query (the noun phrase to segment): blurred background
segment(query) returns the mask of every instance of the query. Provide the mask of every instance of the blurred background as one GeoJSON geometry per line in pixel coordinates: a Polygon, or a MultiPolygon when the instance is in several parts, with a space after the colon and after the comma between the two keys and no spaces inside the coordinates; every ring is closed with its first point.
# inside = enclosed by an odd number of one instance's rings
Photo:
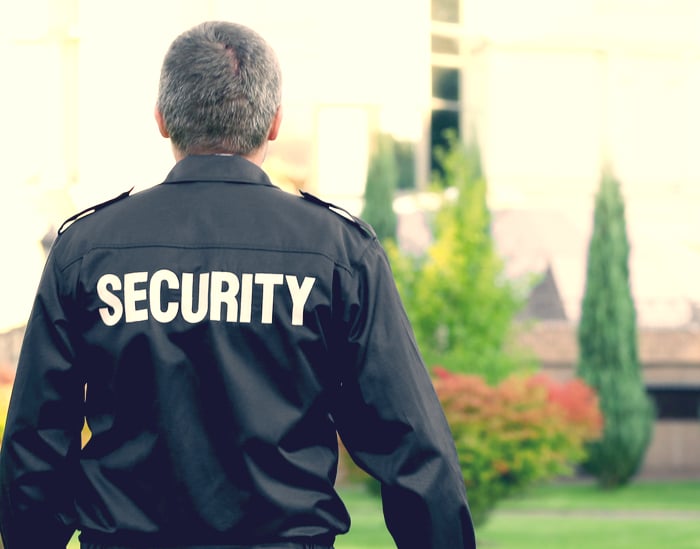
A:
{"type": "Polygon", "coordinates": [[[134,187],[139,190],[161,182],[173,164],[169,143],[159,136],[152,116],[162,58],[173,37],[205,19],[225,19],[249,25],[261,33],[278,52],[284,76],[284,119],[280,138],[273,143],[265,167],[276,183],[289,190],[302,188],[360,214],[374,135],[388,135],[402,152],[401,178],[395,200],[399,247],[419,252],[430,245],[431,175],[436,168],[435,146],[443,143],[446,129],[479,146],[494,239],[510,276],[538,275],[523,314],[534,326],[526,340],[544,370],[560,379],[572,378],[577,357],[576,331],[585,284],[587,248],[592,228],[593,199],[605,166],[619,179],[626,206],[632,292],[637,312],[640,360],[645,387],[657,407],[656,426],[641,472],[650,477],[700,476],[700,154],[700,2],[693,0],[358,0],[349,3],[329,0],[200,0],[0,0],[0,101],[2,177],[0,184],[0,254],[0,360],[9,378],[52,233],[68,215],[134,187]]]}

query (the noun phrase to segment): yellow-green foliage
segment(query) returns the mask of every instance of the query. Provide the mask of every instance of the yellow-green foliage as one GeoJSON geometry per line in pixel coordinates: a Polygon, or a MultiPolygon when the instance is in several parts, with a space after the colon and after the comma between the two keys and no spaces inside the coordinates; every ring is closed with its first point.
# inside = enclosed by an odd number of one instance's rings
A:
{"type": "Polygon", "coordinates": [[[448,140],[449,148],[438,153],[443,169],[440,187],[454,189],[456,197],[453,201],[447,200],[436,214],[434,230],[435,240],[423,257],[413,258],[404,254],[395,246],[387,245],[397,284],[413,327],[419,347],[427,363],[440,364],[449,370],[483,375],[490,383],[498,381],[515,371],[534,370],[532,358],[515,348],[515,317],[524,304],[525,288],[521,283],[507,279],[504,264],[496,249],[491,233],[491,221],[487,201],[487,183],[480,170],[479,153],[474,147],[468,148],[453,137],[448,140]]]}

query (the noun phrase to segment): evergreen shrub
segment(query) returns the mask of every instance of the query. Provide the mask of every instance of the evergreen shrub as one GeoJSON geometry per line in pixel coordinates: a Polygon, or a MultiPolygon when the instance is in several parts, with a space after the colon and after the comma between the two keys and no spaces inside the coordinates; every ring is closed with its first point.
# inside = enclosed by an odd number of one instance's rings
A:
{"type": "Polygon", "coordinates": [[[594,220],[587,261],[586,285],[578,331],[579,350],[578,375],[597,391],[605,421],[605,429],[601,439],[591,444],[585,468],[596,477],[601,486],[610,488],[626,484],[636,473],[642,464],[651,436],[655,415],[653,405],[646,393],[639,363],[636,311],[630,284],[629,261],[630,248],[627,236],[624,201],[619,183],[611,173],[604,173],[595,199],[594,220]]]}

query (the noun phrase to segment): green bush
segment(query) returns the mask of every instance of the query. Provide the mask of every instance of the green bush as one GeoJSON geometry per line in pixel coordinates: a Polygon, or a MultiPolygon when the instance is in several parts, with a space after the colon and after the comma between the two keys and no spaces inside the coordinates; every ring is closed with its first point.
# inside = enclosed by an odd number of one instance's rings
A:
{"type": "Polygon", "coordinates": [[[451,373],[438,369],[435,387],[443,406],[455,440],[473,517],[476,524],[482,524],[499,501],[533,484],[570,473],[585,457],[585,444],[599,436],[602,428],[602,418],[594,391],[579,379],[561,384],[541,374],[533,376],[511,376],[495,386],[488,384],[478,376],[451,373]]]}

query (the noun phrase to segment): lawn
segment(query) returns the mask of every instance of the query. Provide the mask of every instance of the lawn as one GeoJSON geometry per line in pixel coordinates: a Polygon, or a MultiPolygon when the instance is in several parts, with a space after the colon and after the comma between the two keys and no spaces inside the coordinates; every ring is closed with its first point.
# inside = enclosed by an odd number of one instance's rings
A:
{"type": "MultiPolygon", "coordinates": [[[[682,482],[639,482],[615,491],[601,491],[592,484],[566,482],[538,487],[519,497],[503,502],[487,523],[478,529],[477,534],[480,549],[638,549],[700,549],[700,480],[682,482]]],[[[352,531],[336,540],[336,549],[395,549],[394,544],[383,523],[380,501],[359,487],[346,487],[340,491],[352,517],[352,531]]],[[[80,549],[74,539],[68,549],[80,549]]]]}
{"type": "MultiPolygon", "coordinates": [[[[593,485],[585,483],[561,483],[539,487],[520,497],[503,502],[488,522],[476,531],[480,549],[545,549],[554,548],[581,549],[656,549],[660,547],[671,549],[700,549],[700,480],[691,482],[641,482],[613,491],[602,491],[593,485]]],[[[391,549],[395,547],[382,522],[380,502],[357,489],[344,489],[342,495],[353,518],[353,526],[349,534],[338,539],[335,549],[391,549]]]]}
{"type": "Polygon", "coordinates": [[[533,508],[555,510],[591,509],[694,511],[700,512],[700,479],[691,481],[662,482],[652,481],[640,481],[619,489],[604,491],[599,489],[593,482],[564,482],[540,486],[519,497],[504,501],[498,509],[509,510],[525,510],[533,508]]]}

